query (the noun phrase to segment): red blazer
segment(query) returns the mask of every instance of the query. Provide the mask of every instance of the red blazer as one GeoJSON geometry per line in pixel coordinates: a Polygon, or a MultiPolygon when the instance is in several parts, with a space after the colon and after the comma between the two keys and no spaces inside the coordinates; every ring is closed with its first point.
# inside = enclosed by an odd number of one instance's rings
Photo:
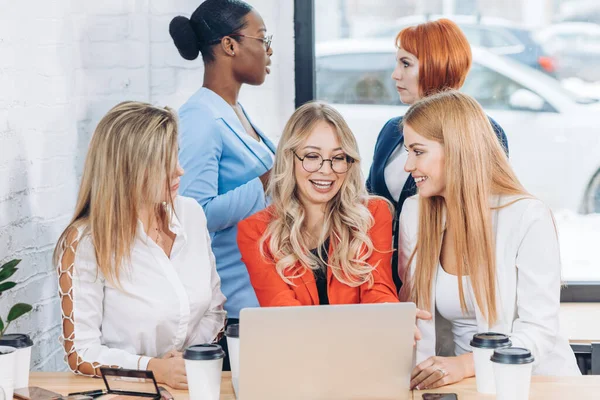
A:
{"type": "MultiPolygon", "coordinates": [[[[237,239],[242,258],[248,270],[251,282],[261,306],[290,306],[319,305],[319,298],[316,283],[313,272],[299,263],[287,274],[292,275],[304,272],[300,277],[290,279],[295,285],[290,285],[283,281],[277,272],[274,263],[262,257],[259,248],[259,242],[268,225],[272,218],[272,207],[269,207],[238,223],[237,239]]],[[[371,256],[367,261],[371,266],[379,262],[373,273],[374,282],[371,288],[367,282],[357,287],[350,287],[336,279],[329,267],[327,271],[327,279],[328,295],[330,304],[345,304],[399,302],[391,274],[392,240],[392,215],[386,202],[380,199],[371,199],[368,208],[374,218],[374,224],[368,232],[375,248],[371,256]]],[[[333,244],[330,244],[329,254],[331,254],[333,244]]],[[[266,248],[266,254],[270,256],[270,252],[266,248]]]]}

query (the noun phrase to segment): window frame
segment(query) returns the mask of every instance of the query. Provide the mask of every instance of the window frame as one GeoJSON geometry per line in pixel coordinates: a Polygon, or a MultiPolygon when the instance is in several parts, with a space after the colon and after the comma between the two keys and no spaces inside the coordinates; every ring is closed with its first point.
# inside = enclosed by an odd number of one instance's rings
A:
{"type": "Polygon", "coordinates": [[[294,0],[294,17],[295,75],[295,107],[297,108],[309,101],[314,100],[316,93],[316,68],[315,45],[314,0],[294,0]]]}
{"type": "MultiPolygon", "coordinates": [[[[298,107],[307,102],[315,99],[316,95],[316,68],[315,45],[315,26],[314,22],[315,14],[315,0],[294,0],[295,66],[295,106],[298,107]]],[[[565,286],[561,289],[561,302],[600,302],[600,282],[593,281],[587,282],[583,281],[579,282],[565,282],[565,286]]]]}

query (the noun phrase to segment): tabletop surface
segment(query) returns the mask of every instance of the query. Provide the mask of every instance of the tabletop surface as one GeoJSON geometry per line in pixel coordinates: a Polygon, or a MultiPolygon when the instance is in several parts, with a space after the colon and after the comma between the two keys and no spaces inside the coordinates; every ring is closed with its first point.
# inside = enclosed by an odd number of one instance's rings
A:
{"type": "MultiPolygon", "coordinates": [[[[81,376],[77,376],[69,372],[31,372],[30,377],[29,386],[38,386],[64,395],[74,392],[78,392],[96,389],[106,389],[102,379],[81,376]]],[[[222,372],[221,395],[220,400],[235,400],[230,372],[222,372]]],[[[166,385],[158,385],[164,386],[173,396],[177,400],[187,400],[189,397],[188,392],[183,390],[175,390],[170,388],[166,385]]]]}
{"type": "MultiPolygon", "coordinates": [[[[557,377],[535,376],[532,379],[529,399],[534,400],[563,399],[567,400],[596,399],[600,399],[600,376],[557,377]]],[[[413,400],[422,400],[422,393],[456,393],[459,400],[491,399],[495,399],[495,395],[485,395],[478,393],[476,389],[475,378],[469,378],[458,383],[435,390],[425,391],[413,391],[413,400]]]]}
{"type": "MultiPolygon", "coordinates": [[[[562,377],[548,377],[534,376],[532,380],[530,395],[530,400],[567,399],[600,399],[600,376],[562,377]]],[[[104,382],[100,379],[90,378],[79,376],[66,372],[53,373],[49,372],[32,372],[29,385],[42,387],[49,390],[64,394],[72,392],[104,388],[104,382]]],[[[484,395],[477,393],[474,378],[469,378],[459,383],[430,391],[413,391],[413,400],[422,400],[422,393],[456,393],[459,400],[494,399],[495,395],[484,395]]],[[[223,372],[221,388],[221,400],[235,400],[230,372],[223,372]]],[[[189,398],[187,391],[169,390],[177,400],[185,400],[189,398]]]]}

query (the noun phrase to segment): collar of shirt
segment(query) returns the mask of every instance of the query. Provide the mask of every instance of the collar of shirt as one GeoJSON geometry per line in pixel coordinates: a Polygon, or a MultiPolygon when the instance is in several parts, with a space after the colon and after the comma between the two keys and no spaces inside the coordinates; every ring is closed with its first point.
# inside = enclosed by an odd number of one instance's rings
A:
{"type": "MultiPolygon", "coordinates": [[[[216,93],[207,88],[204,87],[199,90],[197,94],[206,99],[202,103],[208,106],[212,111],[215,119],[223,119],[241,138],[247,135],[246,131],[234,110],[232,106],[216,93]]],[[[275,153],[276,148],[269,138],[253,123],[242,105],[238,103],[247,119],[261,139],[272,153],[275,153]]]]}
{"type": "MultiPolygon", "coordinates": [[[[166,212],[169,217],[169,230],[176,235],[171,253],[172,258],[177,252],[187,241],[187,235],[177,215],[177,203],[179,199],[178,195],[173,202],[175,208],[171,207],[171,205],[167,203],[164,207],[166,212]]],[[[149,239],[153,241],[146,233],[145,227],[142,221],[138,219],[137,224],[137,235],[141,240],[145,242],[149,239]]]]}

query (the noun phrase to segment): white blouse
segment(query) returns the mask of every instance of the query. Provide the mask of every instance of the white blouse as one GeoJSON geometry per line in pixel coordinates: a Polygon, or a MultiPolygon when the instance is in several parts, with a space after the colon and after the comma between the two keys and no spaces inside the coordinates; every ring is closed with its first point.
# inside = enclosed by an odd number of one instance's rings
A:
{"type": "Polygon", "coordinates": [[[408,158],[408,154],[402,142],[401,142],[392,153],[389,158],[384,169],[384,179],[389,192],[394,200],[398,201],[405,184],[410,174],[405,171],[404,167],[408,158]]]}
{"type": "Polygon", "coordinates": [[[66,358],[73,358],[76,352],[77,366],[72,372],[82,373],[78,368],[86,362],[95,368],[102,366],[113,366],[131,369],[146,369],[151,357],[159,357],[171,350],[181,351],[189,345],[213,342],[223,327],[226,315],[223,305],[226,300],[220,289],[220,283],[206,225],[206,218],[200,205],[193,199],[179,196],[175,199],[170,230],[176,235],[170,257],[145,233],[142,223],[138,221],[138,230],[133,246],[130,262],[124,262],[120,280],[122,290],[108,283],[98,269],[90,235],[83,235],[81,229],[77,239],[68,245],[61,257],[62,265],[58,265],[63,316],[63,341],[67,353],[66,358]],[[74,251],[72,264],[65,265],[67,250],[74,251]],[[72,312],[67,316],[69,307],[65,307],[65,296],[72,300],[72,312]],[[64,320],[72,321],[72,331],[68,330],[64,320]],[[64,287],[70,281],[71,287],[64,287]]]}
{"type": "Polygon", "coordinates": [[[466,311],[464,314],[460,304],[460,296],[457,276],[447,273],[440,264],[438,270],[435,286],[435,303],[438,314],[451,323],[452,337],[454,344],[454,355],[458,356],[472,351],[470,345],[473,335],[477,333],[477,325],[474,296],[473,290],[468,276],[462,276],[463,290],[465,295],[466,311]]]}

